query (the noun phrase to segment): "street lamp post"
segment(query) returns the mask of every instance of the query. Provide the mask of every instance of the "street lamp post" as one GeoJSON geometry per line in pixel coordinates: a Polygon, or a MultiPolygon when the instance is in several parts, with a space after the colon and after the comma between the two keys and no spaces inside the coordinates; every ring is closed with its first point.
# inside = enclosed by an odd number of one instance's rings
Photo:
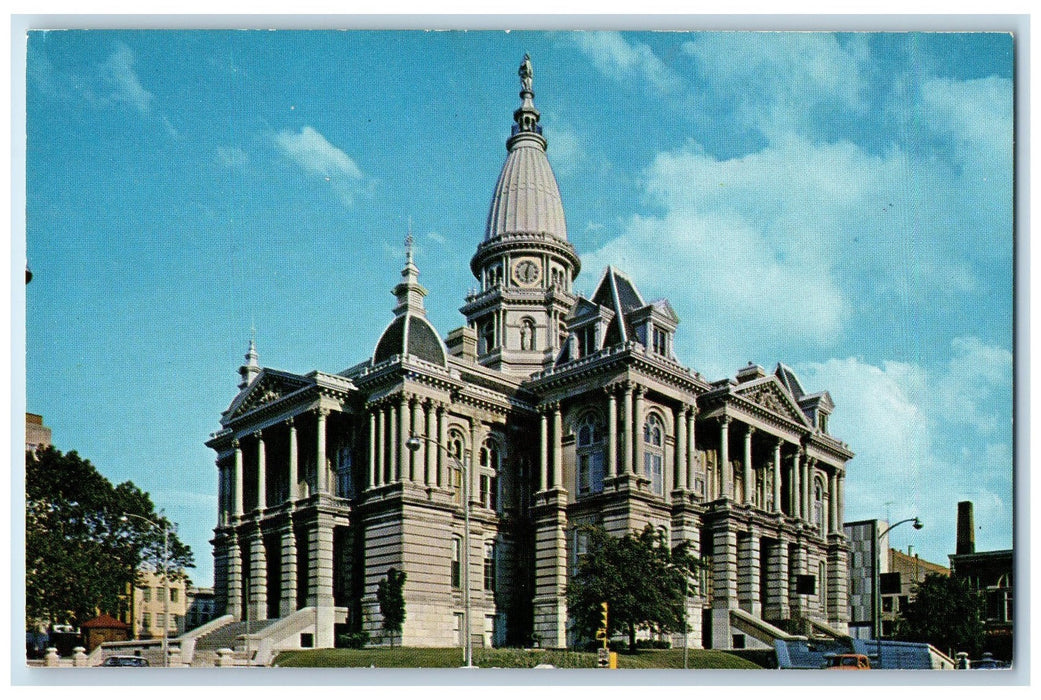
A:
{"type": "Polygon", "coordinates": [[[131,518],[135,518],[144,522],[163,533],[163,570],[164,592],[164,622],[162,628],[161,648],[164,668],[169,665],[168,644],[169,610],[170,591],[168,570],[169,560],[168,556],[169,548],[169,524],[164,521],[162,526],[145,517],[125,512],[122,518],[124,522],[131,518]]]}
{"type": "MultiPolygon", "coordinates": [[[[880,640],[881,634],[880,569],[881,552],[880,547],[882,538],[897,526],[910,522],[916,531],[925,527],[918,517],[912,517],[897,522],[874,536],[872,544],[873,554],[872,601],[872,633],[875,640],[880,640]]],[[[877,532],[877,520],[872,528],[877,532]]]]}
{"type": "Polygon", "coordinates": [[[423,441],[431,443],[444,451],[459,466],[462,473],[464,506],[463,569],[462,583],[464,590],[464,659],[466,668],[474,668],[471,633],[471,602],[470,579],[471,557],[470,534],[471,491],[469,462],[458,459],[448,448],[437,440],[427,436],[420,436],[412,433],[406,442],[407,448],[414,453],[419,449],[423,441]]]}

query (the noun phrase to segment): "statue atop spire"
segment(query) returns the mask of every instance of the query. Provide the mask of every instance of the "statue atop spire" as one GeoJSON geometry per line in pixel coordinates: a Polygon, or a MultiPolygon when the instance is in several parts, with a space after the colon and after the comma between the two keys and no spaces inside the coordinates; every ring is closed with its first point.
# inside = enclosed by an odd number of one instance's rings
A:
{"type": "Polygon", "coordinates": [[[522,91],[530,93],[532,92],[532,88],[533,70],[529,54],[526,53],[518,71],[522,86],[522,91]]]}

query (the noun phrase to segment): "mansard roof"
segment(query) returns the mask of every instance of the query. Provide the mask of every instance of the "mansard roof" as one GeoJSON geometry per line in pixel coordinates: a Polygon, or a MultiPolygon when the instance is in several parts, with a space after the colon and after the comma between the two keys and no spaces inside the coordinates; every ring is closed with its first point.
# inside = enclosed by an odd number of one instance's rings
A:
{"type": "Polygon", "coordinates": [[[615,314],[605,334],[604,346],[611,346],[630,341],[634,336],[634,332],[627,315],[645,306],[644,300],[631,280],[620,271],[609,265],[604,272],[591,299],[593,303],[612,309],[615,314]]]}

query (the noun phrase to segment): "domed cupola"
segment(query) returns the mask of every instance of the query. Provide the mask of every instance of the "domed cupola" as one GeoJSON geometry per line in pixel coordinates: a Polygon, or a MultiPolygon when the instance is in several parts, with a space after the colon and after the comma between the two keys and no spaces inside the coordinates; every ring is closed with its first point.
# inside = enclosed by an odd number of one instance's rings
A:
{"type": "Polygon", "coordinates": [[[546,155],[547,141],[542,135],[539,112],[533,102],[534,94],[531,89],[533,73],[527,54],[519,70],[522,83],[521,106],[513,113],[514,123],[511,135],[506,143],[508,155],[495,188],[486,225],[485,241],[513,234],[542,234],[552,236],[567,241],[566,223],[558,185],[546,155]]]}
{"type": "Polygon", "coordinates": [[[406,240],[407,255],[406,265],[402,271],[402,281],[392,290],[398,301],[394,310],[395,318],[384,331],[377,343],[372,360],[373,366],[395,356],[405,357],[410,355],[422,360],[443,366],[446,365],[447,352],[439,335],[427,319],[423,301],[428,291],[418,283],[419,272],[412,259],[412,238],[411,232],[406,240]]]}
{"type": "Polygon", "coordinates": [[[484,237],[471,261],[471,270],[480,283],[480,289],[470,294],[461,310],[478,337],[478,361],[485,366],[517,374],[530,374],[550,365],[564,334],[564,319],[575,301],[571,286],[582,264],[568,238],[559,187],[547,157],[547,139],[543,136],[532,88],[533,73],[530,57],[526,54],[519,68],[521,105],[513,112],[514,123],[506,145],[508,153],[493,192],[484,237]]]}

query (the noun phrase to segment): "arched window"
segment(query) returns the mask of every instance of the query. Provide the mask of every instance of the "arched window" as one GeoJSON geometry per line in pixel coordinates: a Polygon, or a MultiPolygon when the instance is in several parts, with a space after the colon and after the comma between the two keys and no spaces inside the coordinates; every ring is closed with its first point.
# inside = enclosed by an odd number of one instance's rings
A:
{"type": "Polygon", "coordinates": [[[483,586],[486,591],[495,591],[496,569],[496,549],[494,541],[489,540],[485,542],[484,547],[483,586]]]}
{"type": "Polygon", "coordinates": [[[451,568],[450,573],[451,587],[457,589],[462,588],[462,538],[453,535],[451,542],[451,568]]]}
{"type": "Polygon", "coordinates": [[[664,489],[663,471],[664,453],[664,436],[665,432],[663,422],[657,414],[651,413],[644,424],[644,475],[650,482],[652,491],[659,495],[663,495],[664,489]]]}
{"type": "Polygon", "coordinates": [[[536,346],[536,326],[534,321],[530,317],[526,317],[521,321],[520,332],[520,336],[521,350],[530,351],[535,350],[536,346]]]}
{"type": "Polygon", "coordinates": [[[560,322],[558,326],[558,348],[563,348],[567,341],[569,336],[565,322],[560,322]]]}
{"type": "Polygon", "coordinates": [[[822,483],[818,480],[815,480],[813,503],[813,524],[819,531],[823,532],[823,497],[824,491],[822,483]]]}
{"type": "Polygon", "coordinates": [[[604,432],[603,425],[596,414],[588,413],[581,419],[576,427],[576,433],[577,491],[579,496],[593,493],[597,493],[603,491],[604,461],[604,432]]]}
{"type": "Polygon", "coordinates": [[[498,443],[490,438],[483,443],[479,456],[479,502],[482,506],[499,511],[499,476],[501,465],[501,454],[498,443]]]}
{"type": "Polygon", "coordinates": [[[479,353],[484,354],[489,353],[497,347],[497,342],[496,325],[494,316],[490,316],[479,325],[479,336],[480,344],[479,353]]]}
{"type": "Polygon", "coordinates": [[[448,467],[448,486],[454,493],[454,498],[457,503],[462,503],[462,462],[464,458],[465,444],[465,438],[459,430],[450,430],[447,448],[449,454],[448,467]]]}

